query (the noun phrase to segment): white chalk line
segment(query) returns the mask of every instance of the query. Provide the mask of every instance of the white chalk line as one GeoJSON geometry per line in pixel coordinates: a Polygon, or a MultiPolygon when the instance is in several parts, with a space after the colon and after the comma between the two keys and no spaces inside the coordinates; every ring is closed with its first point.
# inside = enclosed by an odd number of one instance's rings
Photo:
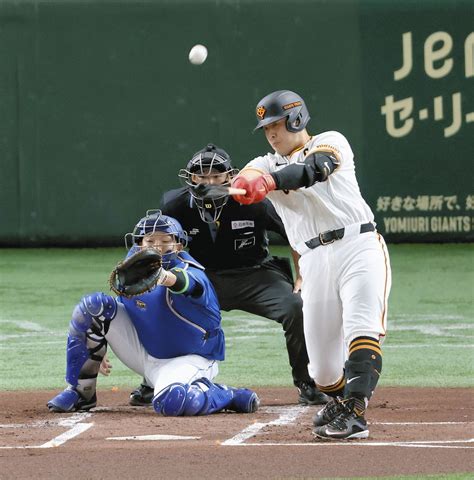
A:
{"type": "MultiPolygon", "coordinates": [[[[0,449],[39,449],[57,447],[65,443],[69,440],[79,435],[92,427],[95,423],[79,423],[83,420],[90,417],[92,413],[84,412],[78,412],[69,417],[51,420],[34,422],[31,426],[41,427],[52,426],[70,427],[69,430],[57,436],[51,440],[41,445],[25,446],[26,445],[18,446],[0,446],[0,449]]],[[[19,426],[16,428],[24,428],[30,426],[27,424],[21,426],[21,424],[12,424],[19,426]]]]}
{"type": "MultiPolygon", "coordinates": [[[[474,448],[470,446],[460,446],[452,444],[462,444],[474,442],[473,438],[465,440],[448,440],[418,441],[380,442],[362,442],[358,440],[337,442],[332,441],[298,442],[284,442],[280,443],[272,442],[244,443],[249,439],[258,435],[263,428],[270,426],[279,426],[288,424],[294,422],[306,407],[302,406],[296,406],[292,407],[270,407],[261,410],[265,413],[281,413],[278,419],[266,423],[258,422],[246,428],[233,437],[221,443],[224,446],[310,446],[389,446],[417,448],[445,448],[468,449],[474,448]]],[[[414,426],[437,425],[461,425],[474,423],[469,421],[464,422],[371,422],[371,425],[391,425],[414,426]]]]}
{"type": "Polygon", "coordinates": [[[246,440],[256,435],[264,428],[268,426],[279,426],[289,424],[296,420],[301,413],[303,413],[306,407],[300,406],[294,406],[292,407],[285,407],[279,417],[275,420],[265,423],[257,422],[249,426],[233,437],[221,443],[223,445],[237,445],[242,444],[246,440]]]}
{"type": "Polygon", "coordinates": [[[436,425],[459,425],[470,424],[474,422],[469,421],[465,421],[463,422],[370,422],[370,425],[394,425],[413,426],[436,425]]]}
{"type": "MultiPolygon", "coordinates": [[[[280,426],[292,423],[304,412],[307,407],[298,405],[285,407],[269,407],[261,409],[262,413],[275,413],[280,414],[278,418],[269,422],[257,422],[249,426],[233,437],[220,444],[226,446],[366,446],[392,446],[416,448],[457,448],[470,449],[474,448],[469,446],[457,446],[452,444],[474,443],[474,439],[460,440],[407,441],[391,442],[363,442],[359,441],[325,442],[293,442],[279,443],[273,442],[245,443],[245,441],[257,435],[264,428],[270,426],[280,426]]],[[[49,441],[41,445],[27,446],[0,446],[0,449],[7,449],[50,448],[59,446],[89,429],[95,423],[79,423],[83,420],[92,416],[91,412],[79,412],[68,417],[64,417],[48,420],[42,420],[26,424],[0,424],[0,428],[10,428],[53,427],[59,426],[66,427],[71,427],[68,431],[61,434],[49,441]]],[[[105,438],[109,440],[167,441],[178,440],[197,440],[202,437],[167,435],[144,435],[142,436],[114,437],[105,438]]],[[[413,426],[436,425],[461,425],[474,423],[468,421],[464,422],[372,422],[371,425],[392,425],[413,426]]],[[[114,408],[101,407],[98,411],[107,411],[114,410],[114,408]]],[[[122,409],[134,410],[134,407],[125,407],[122,409]]]]}
{"type": "Polygon", "coordinates": [[[107,437],[106,440],[125,441],[172,441],[179,440],[177,441],[190,440],[198,440],[202,437],[194,436],[188,436],[170,435],[156,434],[154,435],[129,436],[121,437],[107,437]]]}
{"type": "Polygon", "coordinates": [[[468,439],[466,440],[436,441],[417,441],[395,442],[363,442],[359,440],[348,440],[339,442],[333,441],[325,441],[303,442],[298,443],[294,442],[287,442],[277,443],[273,442],[233,444],[229,446],[248,447],[263,447],[267,446],[275,447],[279,446],[310,447],[333,447],[331,446],[359,447],[363,446],[368,447],[395,447],[418,448],[438,448],[461,449],[474,449],[474,447],[470,446],[451,445],[454,444],[459,444],[472,443],[474,439],[468,439]]]}

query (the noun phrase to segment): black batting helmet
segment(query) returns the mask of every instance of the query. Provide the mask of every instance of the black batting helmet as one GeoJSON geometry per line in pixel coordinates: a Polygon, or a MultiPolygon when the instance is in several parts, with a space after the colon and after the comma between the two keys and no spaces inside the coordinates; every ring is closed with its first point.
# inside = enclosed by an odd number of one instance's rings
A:
{"type": "Polygon", "coordinates": [[[281,90],[270,93],[259,101],[256,108],[257,124],[254,131],[286,117],[287,118],[286,125],[287,131],[295,133],[301,131],[305,128],[310,119],[309,113],[304,101],[297,93],[287,90],[281,90]]]}
{"type": "Polygon", "coordinates": [[[188,163],[186,169],[181,169],[178,175],[189,188],[191,194],[199,211],[202,220],[207,223],[216,222],[219,218],[223,208],[230,197],[226,194],[211,198],[200,196],[196,190],[192,188],[195,183],[193,176],[205,177],[208,175],[223,174],[227,174],[225,181],[222,185],[228,186],[232,177],[237,174],[238,170],[233,168],[231,162],[231,158],[227,152],[213,144],[208,144],[206,147],[196,152],[188,163]]]}

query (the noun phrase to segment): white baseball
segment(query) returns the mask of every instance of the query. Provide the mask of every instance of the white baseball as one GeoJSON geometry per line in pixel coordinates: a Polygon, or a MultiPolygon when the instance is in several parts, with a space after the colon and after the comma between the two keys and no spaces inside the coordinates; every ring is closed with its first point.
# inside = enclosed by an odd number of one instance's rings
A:
{"type": "Polygon", "coordinates": [[[208,50],[207,49],[204,45],[198,44],[194,46],[193,46],[189,53],[189,60],[192,64],[196,65],[200,65],[204,63],[206,59],[208,54],[208,50]]]}

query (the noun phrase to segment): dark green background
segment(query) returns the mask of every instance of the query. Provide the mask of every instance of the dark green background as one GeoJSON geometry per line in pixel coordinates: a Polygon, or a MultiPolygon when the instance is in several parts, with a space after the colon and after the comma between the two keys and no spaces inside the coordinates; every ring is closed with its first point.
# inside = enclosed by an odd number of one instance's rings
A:
{"type": "MultiPolygon", "coordinates": [[[[0,0],[0,245],[71,245],[118,244],[146,209],[156,207],[163,191],[179,185],[176,174],[196,150],[213,141],[228,150],[238,168],[268,148],[262,135],[251,133],[255,122],[254,111],[257,101],[270,91],[288,88],[304,96],[312,116],[310,133],[336,129],[348,137],[355,153],[360,188],[375,212],[379,195],[456,194],[463,199],[472,192],[473,124],[464,124],[457,134],[445,140],[442,122],[416,120],[413,132],[402,139],[394,139],[385,132],[385,121],[379,110],[388,94],[401,98],[412,96],[425,107],[436,96],[462,91],[464,113],[474,111],[472,79],[464,77],[464,40],[472,29],[474,10],[472,1],[251,1],[158,0],[154,1],[44,1],[0,0]],[[441,29],[453,37],[454,72],[437,81],[428,78],[423,71],[423,43],[427,36],[441,29]],[[406,80],[393,82],[393,72],[401,65],[401,34],[413,30],[415,53],[414,71],[406,80]],[[191,66],[186,55],[196,42],[208,46],[209,58],[202,66],[191,66]]],[[[471,231],[430,235],[409,234],[387,235],[387,241],[472,241],[471,231]]],[[[377,213],[378,224],[383,233],[381,213],[377,213]]],[[[472,210],[459,213],[472,216],[472,210]]]]}

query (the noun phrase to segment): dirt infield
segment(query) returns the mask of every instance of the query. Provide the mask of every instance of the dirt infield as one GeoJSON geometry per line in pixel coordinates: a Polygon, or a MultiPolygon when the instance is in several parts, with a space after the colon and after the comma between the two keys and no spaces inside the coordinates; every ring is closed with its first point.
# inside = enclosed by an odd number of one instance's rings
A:
{"type": "Polygon", "coordinates": [[[246,478],[267,479],[339,477],[429,474],[474,471],[473,396],[470,389],[394,388],[380,388],[373,399],[368,414],[371,435],[369,439],[346,442],[324,442],[315,440],[311,434],[311,419],[317,407],[303,407],[295,404],[296,390],[286,388],[258,389],[263,405],[255,414],[248,415],[225,413],[203,417],[174,418],[157,416],[150,408],[129,407],[127,391],[99,391],[99,407],[87,413],[63,414],[48,414],[45,403],[55,392],[1,392],[0,397],[0,479],[142,479],[229,479],[246,478]]]}

